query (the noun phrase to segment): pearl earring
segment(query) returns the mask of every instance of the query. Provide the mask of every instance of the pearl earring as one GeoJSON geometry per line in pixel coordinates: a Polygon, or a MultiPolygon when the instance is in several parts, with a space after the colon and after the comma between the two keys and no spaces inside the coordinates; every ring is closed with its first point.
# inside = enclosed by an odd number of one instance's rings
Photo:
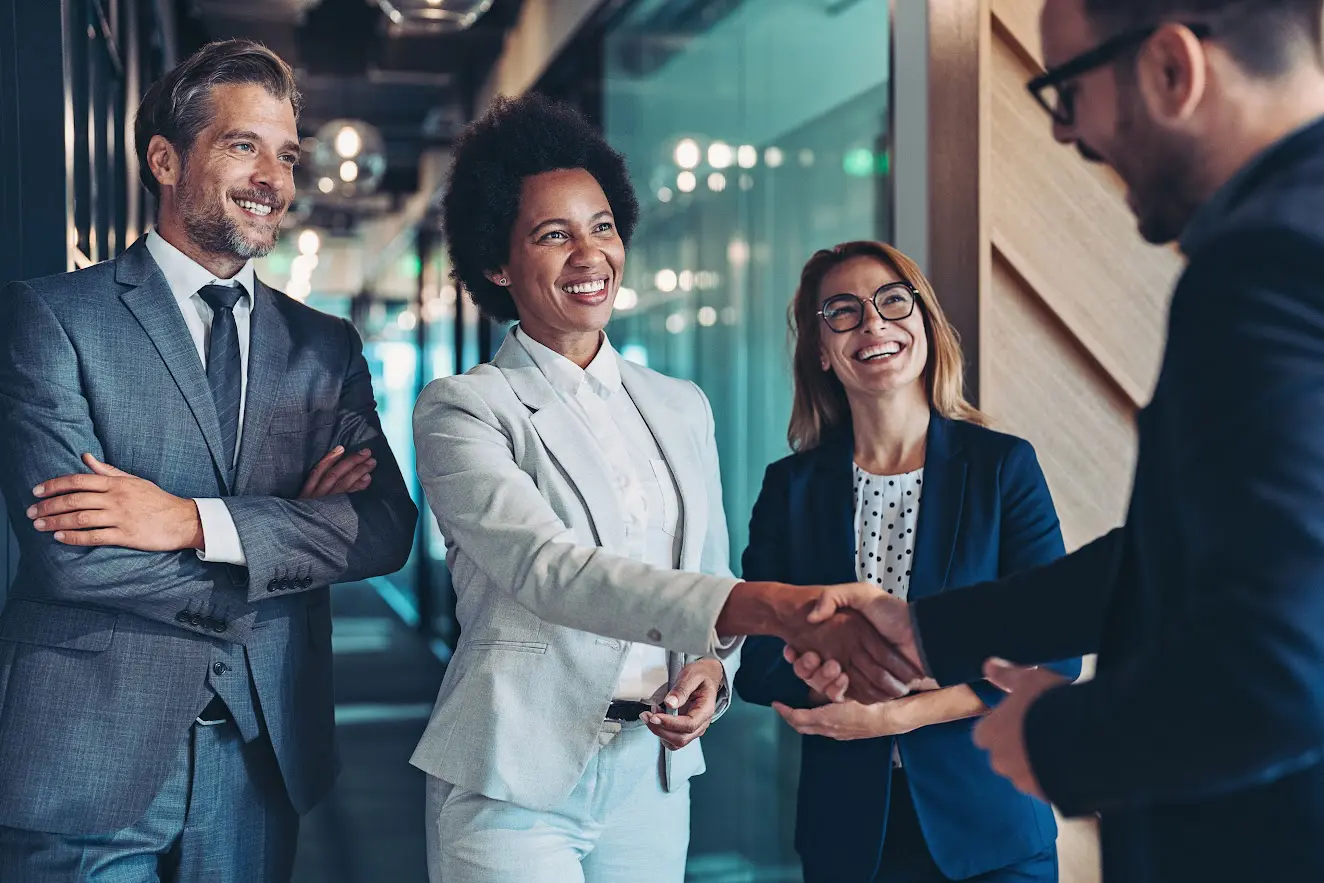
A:
{"type": "Polygon", "coordinates": [[[496,280],[496,284],[503,286],[507,286],[508,282],[507,278],[503,276],[496,280]]]}

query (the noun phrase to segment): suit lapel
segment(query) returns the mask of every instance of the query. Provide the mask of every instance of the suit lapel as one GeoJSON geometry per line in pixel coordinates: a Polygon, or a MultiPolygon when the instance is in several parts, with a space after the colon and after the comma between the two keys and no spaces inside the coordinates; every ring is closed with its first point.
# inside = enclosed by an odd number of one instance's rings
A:
{"type": "Polygon", "coordinates": [[[255,280],[250,326],[246,393],[235,492],[242,493],[249,483],[265,441],[283,375],[287,371],[290,345],[289,329],[271,290],[262,282],[255,280]]]}
{"type": "Polygon", "coordinates": [[[661,396],[656,394],[646,374],[631,363],[617,356],[623,384],[655,439],[676,483],[680,503],[681,533],[680,569],[697,569],[707,529],[707,493],[706,480],[696,453],[692,432],[695,415],[680,412],[661,396]]]}
{"type": "Polygon", "coordinates": [[[146,249],[146,237],[142,237],[116,261],[116,281],[132,287],[120,294],[120,298],[148,335],[185,399],[202,433],[223,487],[231,470],[225,460],[219,425],[211,390],[195,344],[168,283],[146,249]]]}
{"type": "Polygon", "coordinates": [[[623,519],[616,493],[608,477],[609,469],[599,454],[598,443],[569,405],[564,403],[513,333],[508,333],[493,362],[506,378],[518,398],[532,413],[530,419],[544,445],[567,475],[582,499],[600,547],[618,552],[624,544],[623,519]]]}
{"type": "Polygon", "coordinates": [[[954,551],[961,518],[968,463],[953,432],[951,422],[935,414],[931,418],[927,443],[925,464],[916,531],[915,560],[908,591],[908,599],[912,600],[938,593],[945,587],[954,551]]]}
{"type": "Polygon", "coordinates": [[[810,572],[810,578],[825,585],[855,581],[856,534],[854,519],[853,465],[853,437],[848,427],[827,438],[814,453],[814,464],[802,489],[806,505],[798,507],[792,499],[792,511],[806,512],[808,517],[801,523],[809,539],[808,555],[803,559],[816,562],[810,572]]]}

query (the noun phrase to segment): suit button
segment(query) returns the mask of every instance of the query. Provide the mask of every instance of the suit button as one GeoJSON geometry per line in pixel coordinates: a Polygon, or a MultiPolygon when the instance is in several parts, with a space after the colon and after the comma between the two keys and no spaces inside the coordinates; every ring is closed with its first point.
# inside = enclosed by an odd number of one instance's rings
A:
{"type": "Polygon", "coordinates": [[[224,633],[227,629],[227,625],[224,621],[215,620],[213,623],[212,630],[218,634],[224,633]]]}
{"type": "Polygon", "coordinates": [[[190,621],[190,614],[186,611],[179,611],[174,619],[181,624],[188,624],[190,621]]]}
{"type": "Polygon", "coordinates": [[[202,625],[203,618],[200,614],[194,613],[189,618],[189,623],[196,627],[202,625]]]}
{"type": "Polygon", "coordinates": [[[272,578],[267,585],[267,592],[274,592],[278,588],[279,584],[278,580],[272,578]]]}
{"type": "Polygon", "coordinates": [[[313,582],[310,576],[308,577],[304,577],[301,582],[301,586],[304,588],[308,588],[312,586],[313,582]]]}
{"type": "Polygon", "coordinates": [[[294,586],[294,581],[288,578],[280,580],[280,588],[285,591],[291,590],[294,586]]]}
{"type": "Polygon", "coordinates": [[[661,641],[662,636],[660,632],[656,629],[652,629],[646,634],[650,641],[658,642],[661,641]]]}
{"type": "Polygon", "coordinates": [[[216,662],[213,666],[213,671],[217,676],[225,674],[228,670],[228,666],[222,662],[216,662]]]}

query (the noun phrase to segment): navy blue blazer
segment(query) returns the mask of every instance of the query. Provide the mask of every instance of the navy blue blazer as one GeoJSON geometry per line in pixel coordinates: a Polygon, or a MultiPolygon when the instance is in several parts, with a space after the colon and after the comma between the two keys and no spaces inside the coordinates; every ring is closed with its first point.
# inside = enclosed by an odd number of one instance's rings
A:
{"type": "Polygon", "coordinates": [[[926,659],[940,683],[956,683],[978,676],[979,660],[992,653],[1028,663],[1062,653],[1099,652],[1097,675],[1090,683],[1050,691],[1032,706],[1025,721],[1028,756],[1044,792],[1067,814],[1100,813],[1104,877],[1108,883],[1167,883],[1173,881],[1282,883],[1324,880],[1324,452],[1324,121],[1289,136],[1248,165],[1194,218],[1181,243],[1190,260],[1171,303],[1166,350],[1152,403],[1139,414],[1137,465],[1126,525],[1054,564],[1012,580],[919,601],[914,610],[926,659]]]}
{"type": "MultiPolygon", "coordinates": [[[[977,718],[926,727],[898,737],[845,741],[803,736],[795,845],[808,870],[835,883],[873,881],[880,861],[889,800],[892,744],[898,742],[917,813],[936,864],[950,878],[961,879],[1018,862],[1055,845],[1056,825],[1049,805],[1023,795],[991,770],[987,755],[972,743],[971,732],[977,718]]],[[[926,598],[952,587],[993,579],[1057,559],[1064,551],[1056,512],[1032,447],[1022,439],[936,416],[931,417],[909,598],[926,598]]],[[[750,543],[742,559],[744,579],[805,584],[856,582],[852,435],[848,429],[813,449],[769,465],[750,523],[750,543]]],[[[734,688],[748,702],[806,707],[808,689],[782,657],[783,641],[768,637],[748,638],[734,688]]],[[[1004,695],[987,681],[971,684],[987,705],[994,706],[1004,695]]],[[[1073,679],[1081,672],[1078,659],[1052,667],[1073,679]]]]}

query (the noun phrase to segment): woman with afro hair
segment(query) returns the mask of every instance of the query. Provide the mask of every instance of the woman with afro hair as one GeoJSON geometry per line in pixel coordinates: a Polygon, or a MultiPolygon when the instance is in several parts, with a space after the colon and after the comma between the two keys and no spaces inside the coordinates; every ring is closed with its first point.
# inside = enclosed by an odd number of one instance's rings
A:
{"type": "Polygon", "coordinates": [[[429,384],[414,409],[418,471],[446,543],[462,631],[431,719],[411,762],[427,773],[427,815],[430,873],[446,883],[681,882],[689,841],[689,778],[704,769],[699,737],[726,707],[740,640],[718,638],[714,623],[733,588],[711,410],[700,388],[622,360],[605,335],[639,211],[624,161],[576,111],[536,95],[498,100],[457,142],[443,210],[453,274],[485,317],[516,322],[491,363],[429,384]]]}

